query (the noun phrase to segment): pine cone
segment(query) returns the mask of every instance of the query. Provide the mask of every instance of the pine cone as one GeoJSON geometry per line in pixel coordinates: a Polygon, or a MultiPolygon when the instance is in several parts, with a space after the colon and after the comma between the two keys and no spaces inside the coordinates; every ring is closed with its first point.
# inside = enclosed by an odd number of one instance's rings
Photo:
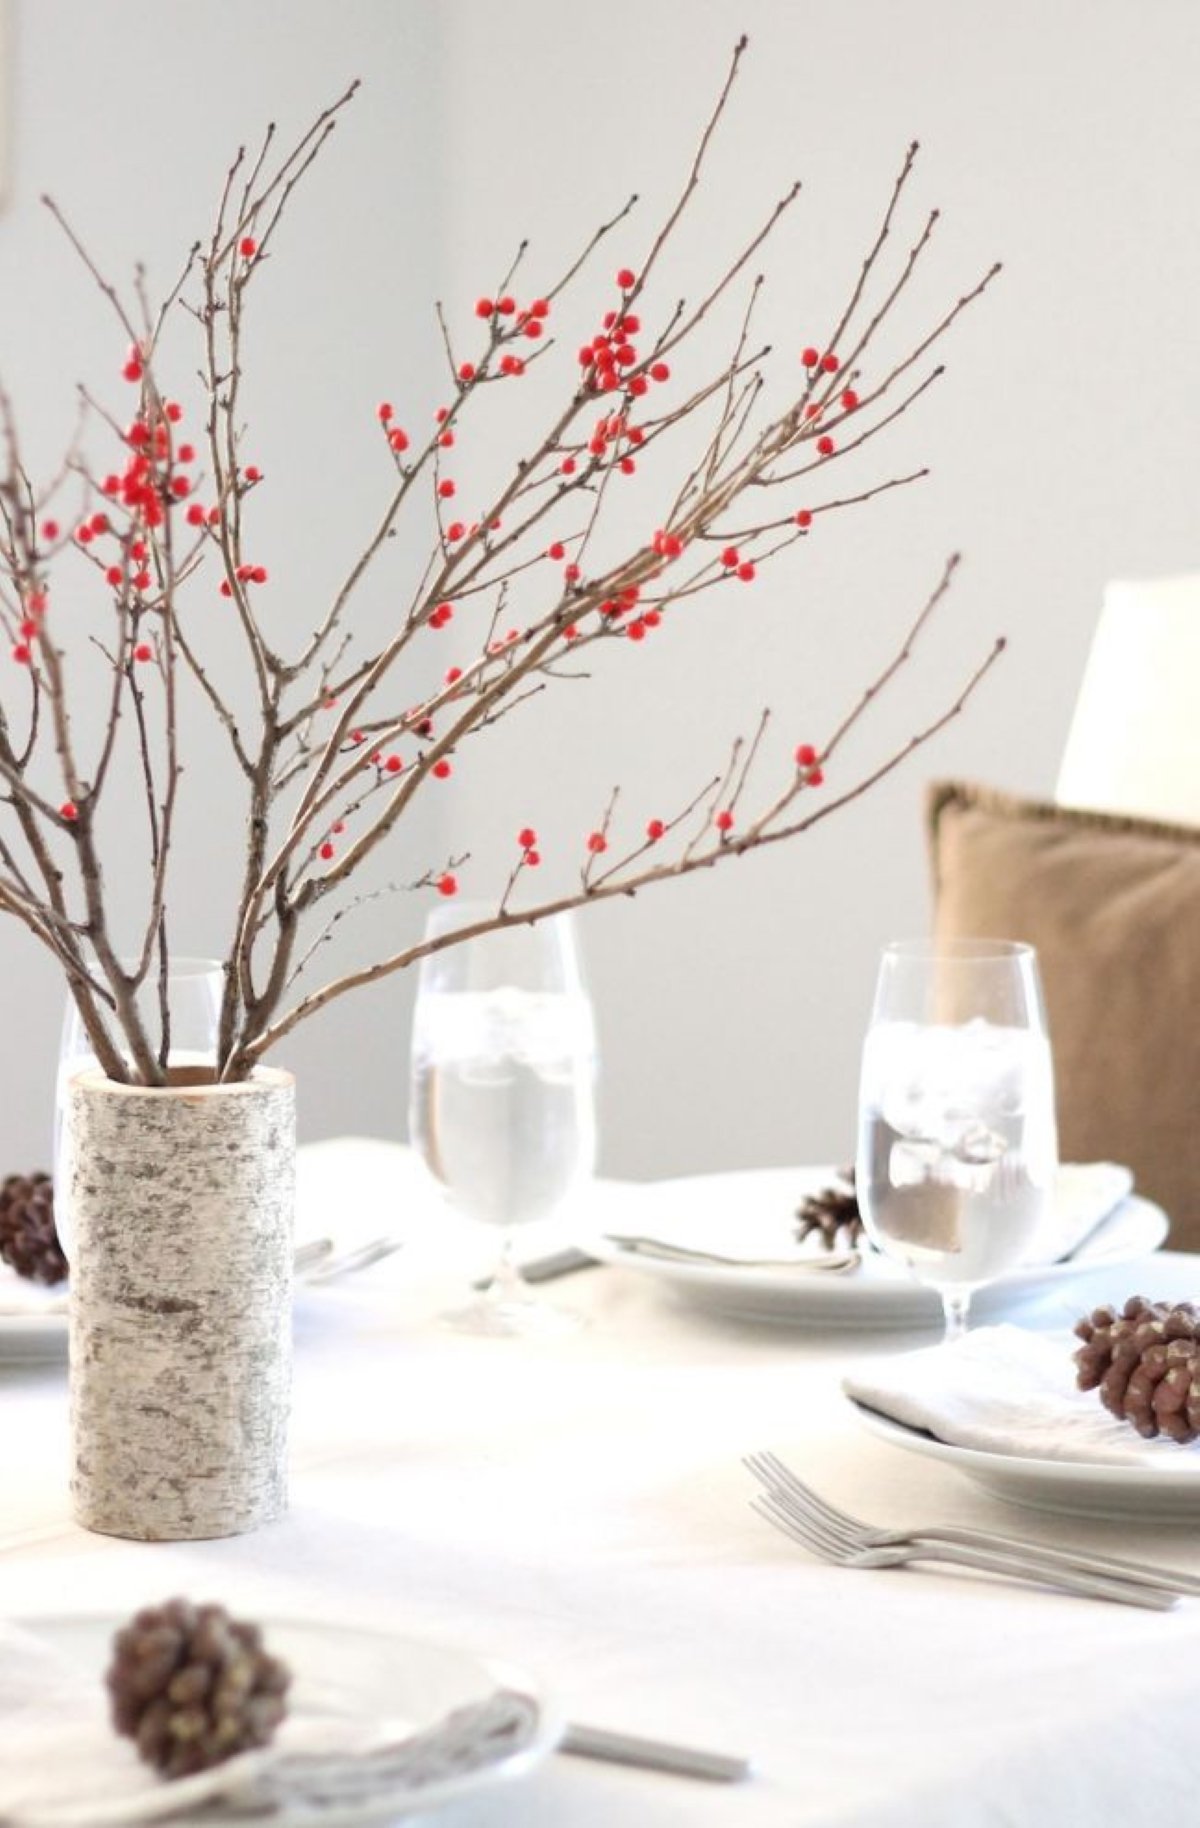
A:
{"type": "Polygon", "coordinates": [[[819,1232],[826,1248],[834,1248],[840,1231],[846,1244],[858,1244],[862,1239],[863,1229],[855,1187],[855,1171],[853,1167],[840,1171],[838,1184],[823,1189],[803,1200],[796,1211],[798,1241],[803,1241],[815,1232],[819,1232]]]}
{"type": "Polygon", "coordinates": [[[114,1636],[112,1661],[106,1675],[113,1723],[117,1732],[134,1740],[141,1758],[170,1778],[189,1775],[270,1741],[286,1710],[285,1695],[291,1679],[287,1668],[263,1649],[258,1626],[233,1620],[221,1605],[195,1605],[178,1598],[140,1611],[114,1636]]]}
{"type": "Polygon", "coordinates": [[[1074,1332],[1084,1342],[1074,1353],[1079,1389],[1098,1388],[1103,1405],[1117,1418],[1128,1421],[1140,1435],[1151,1439],[1161,1433],[1182,1444],[1200,1438],[1200,1311],[1192,1303],[1152,1303],[1139,1296],[1131,1297],[1119,1313],[1111,1307],[1100,1307],[1077,1323],[1074,1332]]]}
{"type": "Polygon", "coordinates": [[[49,1175],[39,1171],[31,1175],[9,1174],[0,1183],[0,1255],[21,1277],[48,1285],[56,1284],[67,1278],[68,1266],[60,1245],[55,1225],[52,1183],[49,1175]]]}

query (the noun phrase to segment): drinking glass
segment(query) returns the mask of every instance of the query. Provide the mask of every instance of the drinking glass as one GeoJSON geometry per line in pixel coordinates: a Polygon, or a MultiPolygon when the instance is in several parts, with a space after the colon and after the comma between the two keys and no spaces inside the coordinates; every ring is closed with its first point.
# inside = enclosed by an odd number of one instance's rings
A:
{"type": "Polygon", "coordinates": [[[865,1229],[873,1244],[940,1293],[948,1342],[966,1332],[971,1293],[1023,1260],[1049,1212],[1057,1161],[1052,1061],[1035,949],[1014,941],[980,940],[898,942],[884,948],[863,1054],[859,1102],[856,1184],[865,1229]]]}
{"type": "MultiPolygon", "coordinates": [[[[593,1171],[596,1139],[595,1104],[596,1051],[592,1009],[584,987],[571,918],[562,913],[533,925],[513,923],[428,953],[421,963],[413,1024],[410,1135],[428,1170],[461,1213],[496,1227],[500,1237],[494,1272],[480,1299],[447,1319],[462,1330],[493,1335],[547,1331],[565,1324],[562,1312],[537,1299],[513,1260],[515,1229],[554,1214],[579,1191],[593,1171]]],[[[491,915],[482,905],[436,909],[427,922],[425,939],[436,942],[491,915]]]]}
{"type": "MultiPolygon", "coordinates": [[[[224,974],[219,959],[171,956],[168,967],[167,992],[170,1021],[169,1066],[215,1065],[224,974]]],[[[71,1167],[71,1141],[66,1116],[66,1089],[73,1076],[98,1065],[74,999],[68,995],[61,1034],[55,1096],[53,1164],[55,1223],[65,1256],[70,1260],[71,1222],[68,1199],[71,1167]]],[[[152,1039],[157,1040],[160,1030],[159,1002],[161,977],[155,965],[137,993],[137,1001],[152,1039]]],[[[133,970],[133,961],[121,960],[123,970],[133,970]]]]}

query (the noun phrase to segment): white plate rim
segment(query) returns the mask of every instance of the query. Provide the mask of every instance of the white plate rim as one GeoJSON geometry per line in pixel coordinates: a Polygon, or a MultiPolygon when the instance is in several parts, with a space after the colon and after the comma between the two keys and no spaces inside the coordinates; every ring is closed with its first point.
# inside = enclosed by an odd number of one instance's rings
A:
{"type": "Polygon", "coordinates": [[[1200,1457],[1191,1463],[1165,1462],[1161,1468],[1089,1461],[1037,1458],[957,1445],[903,1423],[847,1396],[858,1423],[868,1432],[902,1450],[947,1464],[995,1495],[1036,1508],[1096,1516],[1187,1516],[1193,1518],[1200,1505],[1200,1457]]]}
{"type": "MultiPolygon", "coordinates": [[[[581,1242],[597,1258],[663,1281],[700,1304],[741,1318],[789,1320],[842,1325],[860,1320],[898,1326],[937,1324],[937,1295],[883,1259],[871,1258],[869,1282],[860,1274],[810,1272],[795,1277],[785,1270],[676,1261],[626,1249],[598,1231],[581,1242]]],[[[1169,1219],[1161,1207],[1134,1191],[1117,1203],[1095,1235],[1068,1261],[1016,1269],[977,1293],[974,1306],[981,1313],[1039,1294],[1060,1282],[1126,1262],[1157,1250],[1169,1233],[1169,1219]],[[1116,1220],[1138,1233],[1121,1249],[1104,1249],[1104,1232],[1116,1220]]],[[[807,1187],[820,1187],[841,1174],[835,1167],[742,1169],[639,1185],[639,1191],[654,1196],[670,1191],[684,1201],[689,1187],[704,1187],[710,1196],[721,1186],[787,1180],[796,1205],[807,1187]]]]}
{"type": "MultiPolygon", "coordinates": [[[[524,1775],[553,1751],[562,1739],[566,1724],[556,1705],[527,1671],[495,1658],[481,1656],[455,1642],[420,1637],[375,1624],[339,1620],[324,1615],[268,1614],[255,1616],[267,1649],[286,1656],[286,1634],[290,1632],[363,1640],[402,1654],[415,1653],[459,1663],[492,1689],[515,1689],[535,1703],[538,1722],[532,1738],[518,1750],[472,1770],[432,1781],[413,1793],[411,1803],[401,1795],[322,1811],[317,1819],[310,1810],[281,1809],[268,1815],[230,1812],[225,1818],[184,1810],[160,1819],[176,1828],[201,1828],[217,1819],[271,1822],[273,1828],[311,1828],[319,1818],[320,1828],[380,1828],[393,1821],[420,1816],[475,1791],[524,1775]]],[[[6,1613],[4,1622],[53,1641],[54,1632],[86,1630],[106,1647],[115,1632],[131,1620],[135,1606],[124,1611],[81,1609],[58,1613],[6,1613]]]]}

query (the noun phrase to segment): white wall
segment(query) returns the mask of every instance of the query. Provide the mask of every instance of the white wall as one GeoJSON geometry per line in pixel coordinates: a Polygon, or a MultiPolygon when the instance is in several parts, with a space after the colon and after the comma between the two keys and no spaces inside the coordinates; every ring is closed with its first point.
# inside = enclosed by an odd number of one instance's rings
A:
{"type": "MultiPolygon", "coordinates": [[[[844,1157],[850,1152],[857,1050],[879,943],[927,920],[920,808],[924,782],[947,773],[1049,793],[1104,579],[1195,567],[1200,274],[1194,175],[1200,167],[1200,14],[1189,0],[1136,9],[1125,0],[1015,0],[1003,9],[953,0],[845,0],[836,8],[786,0],[614,0],[603,10],[542,0],[269,4],[214,0],[189,12],[128,0],[119,16],[62,0],[17,5],[10,201],[0,220],[0,368],[46,454],[62,440],[75,378],[112,375],[112,342],[95,289],[73,266],[35,199],[53,190],[116,274],[140,253],[160,279],[198,231],[231,148],[271,115],[295,129],[354,72],[367,84],[293,220],[289,267],[269,276],[277,329],[254,352],[272,489],[262,532],[300,619],[357,528],[378,471],[368,414],[379,395],[424,401],[433,382],[427,303],[437,293],[469,317],[518,236],[529,235],[532,291],[633,188],[645,199],[618,252],[634,265],[686,165],[738,31],[753,41],[673,283],[691,293],[795,175],[806,193],[769,259],[767,320],[782,352],[819,335],[860,261],[908,139],[923,141],[905,229],[932,203],[943,209],[937,249],[914,303],[931,316],[999,255],[1005,275],[954,334],[940,387],[845,476],[856,484],[927,461],[934,473],[920,488],[826,520],[788,569],[603,669],[603,677],[539,702],[447,786],[440,839],[472,846],[472,887],[526,821],[543,832],[551,882],[619,780],[633,815],[677,802],[770,703],[783,738],[822,737],[891,652],[952,547],[966,555],[952,598],[846,762],[865,770],[942,707],[998,632],[1010,652],[962,719],[880,788],[798,842],[629,903],[590,910],[584,932],[605,1047],[604,1167],[629,1174],[844,1157]]],[[[285,1049],[302,1073],[304,1133],[401,1132],[407,997],[397,985],[348,1000],[285,1049]]],[[[0,1167],[42,1161],[61,992],[22,934],[0,930],[10,1046],[0,1109],[0,1167]]],[[[237,839],[237,815],[212,769],[215,743],[193,771],[207,786],[203,821],[180,866],[179,949],[208,950],[222,939],[205,906],[237,839]]],[[[369,916],[379,942],[417,917],[396,904],[369,916]]],[[[656,523],[653,494],[628,500],[628,528],[656,523]]],[[[582,288],[590,309],[615,259],[582,288]]],[[[461,475],[493,454],[463,448],[461,475]]]]}

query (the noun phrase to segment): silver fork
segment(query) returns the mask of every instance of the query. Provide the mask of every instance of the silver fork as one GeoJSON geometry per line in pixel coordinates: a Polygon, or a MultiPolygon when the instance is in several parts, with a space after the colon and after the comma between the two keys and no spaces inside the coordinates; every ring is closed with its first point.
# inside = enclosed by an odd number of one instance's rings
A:
{"type": "Polygon", "coordinates": [[[1014,1578],[1079,1596],[1133,1605],[1152,1610],[1169,1610],[1179,1598],[1176,1592],[1075,1569],[1052,1567],[1032,1556],[949,1543],[916,1540],[872,1546],[850,1543],[817,1515],[797,1503],[794,1495],[771,1483],[751,1501],[753,1509],[782,1532],[834,1565],[872,1569],[899,1567],[915,1561],[941,1562],[1014,1578]]]}
{"type": "Polygon", "coordinates": [[[813,1491],[774,1453],[762,1452],[746,1457],[746,1465],[761,1481],[787,1492],[830,1526],[848,1545],[866,1548],[900,1545],[915,1541],[951,1544],[1017,1554],[1034,1559],[1051,1568],[1111,1577],[1178,1594],[1200,1595],[1200,1577],[1127,1558],[1033,1542],[1001,1533],[960,1526],[923,1526],[901,1529],[876,1527],[836,1507],[813,1491]]]}

